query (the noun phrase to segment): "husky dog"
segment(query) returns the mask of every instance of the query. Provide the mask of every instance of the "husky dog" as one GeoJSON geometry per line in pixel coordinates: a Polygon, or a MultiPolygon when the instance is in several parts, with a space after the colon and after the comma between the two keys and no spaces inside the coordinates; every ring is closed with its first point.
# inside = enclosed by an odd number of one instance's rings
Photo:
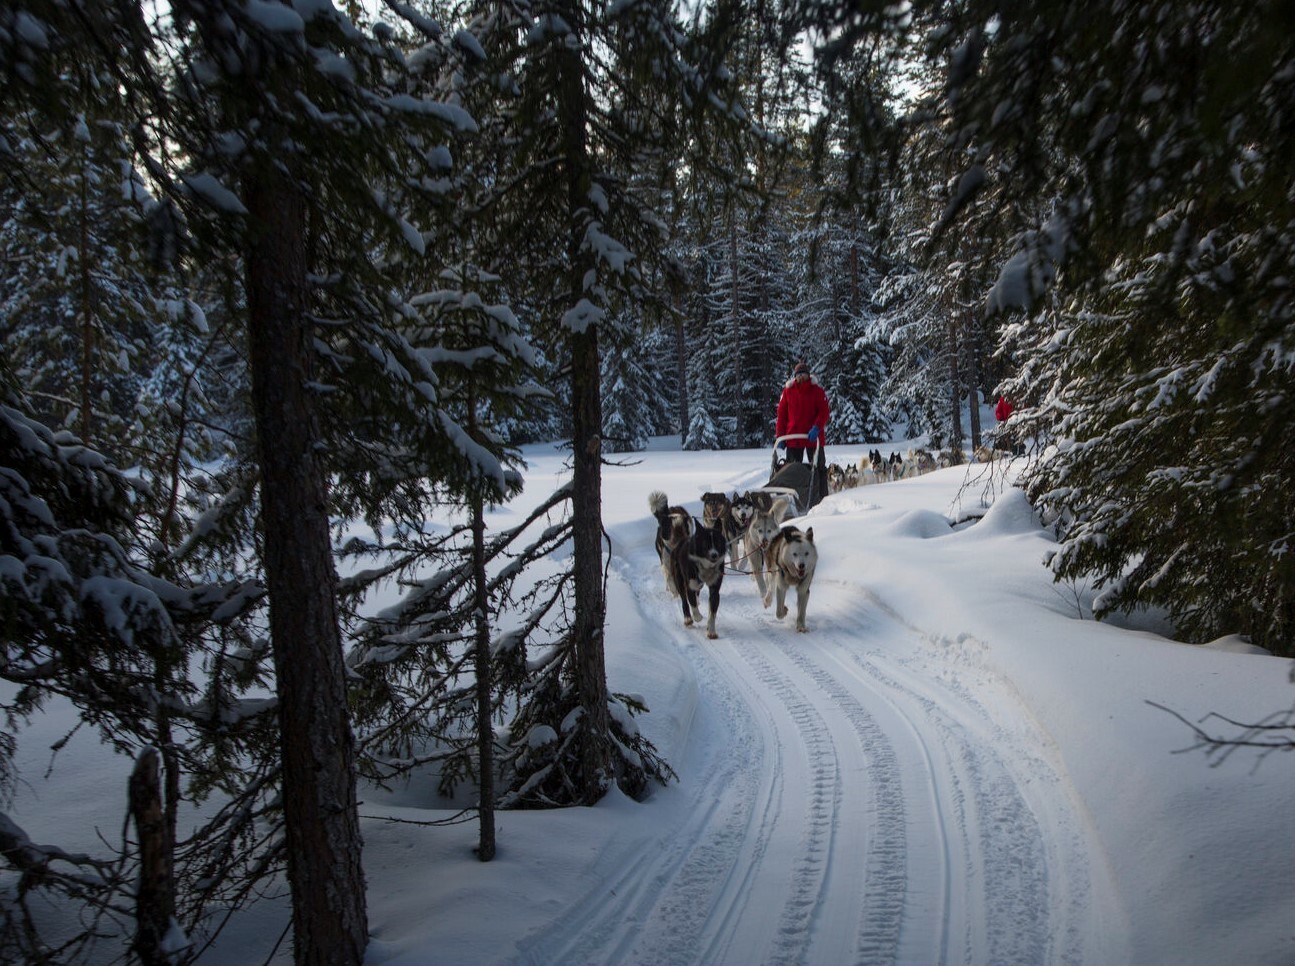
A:
{"type": "Polygon", "coordinates": [[[846,472],[844,468],[833,461],[828,467],[828,476],[829,492],[836,493],[846,487],[846,472]]]}
{"type": "Polygon", "coordinates": [[[859,479],[862,484],[867,485],[882,482],[885,477],[885,462],[879,450],[873,449],[860,458],[858,466],[859,479]]]}
{"type": "Polygon", "coordinates": [[[705,526],[713,527],[727,519],[731,510],[731,501],[723,492],[707,492],[702,495],[703,514],[702,519],[705,526]]]}
{"type": "Polygon", "coordinates": [[[672,561],[675,551],[691,537],[694,529],[694,518],[681,506],[670,507],[666,495],[658,490],[649,494],[649,507],[658,524],[655,547],[659,557],[667,588],[675,596],[681,596],[679,587],[675,583],[672,561]]]}
{"type": "Polygon", "coordinates": [[[796,587],[797,597],[796,631],[803,632],[807,630],[805,622],[806,609],[817,561],[817,552],[814,544],[812,527],[803,532],[794,526],[786,526],[781,529],[770,545],[767,557],[770,563],[771,579],[770,586],[763,596],[763,606],[767,608],[776,597],[776,616],[780,621],[788,612],[785,602],[787,591],[792,587],[796,587]]]}
{"type": "Polygon", "coordinates": [[[770,544],[778,534],[782,519],[786,516],[790,503],[787,497],[777,497],[767,510],[758,510],[748,526],[744,539],[744,552],[751,565],[751,570],[762,598],[766,595],[765,575],[770,561],[768,554],[770,544]]]}
{"type": "Polygon", "coordinates": [[[725,536],[728,543],[730,555],[730,564],[733,570],[740,570],[743,559],[742,550],[743,539],[752,519],[757,512],[759,504],[757,497],[766,495],[748,491],[740,494],[735,491],[730,501],[729,513],[725,519],[725,536]]]}
{"type": "Polygon", "coordinates": [[[706,625],[707,638],[717,638],[715,627],[728,544],[721,525],[705,526],[680,507],[669,507],[666,495],[656,490],[649,497],[649,508],[658,521],[656,544],[669,591],[681,599],[685,627],[702,620],[698,602],[698,592],[703,585],[708,588],[709,617],[706,625]]]}
{"type": "Polygon", "coordinates": [[[704,526],[721,529],[729,546],[730,558],[735,568],[738,554],[736,539],[738,535],[735,531],[732,516],[732,500],[723,492],[707,492],[702,495],[703,514],[702,519],[704,526]]]}
{"type": "Polygon", "coordinates": [[[739,537],[743,534],[760,506],[756,497],[767,495],[748,492],[740,494],[735,493],[731,500],[729,517],[739,537]]]}
{"type": "Polygon", "coordinates": [[[905,468],[902,455],[897,451],[892,451],[887,461],[887,473],[891,481],[897,480],[903,477],[905,468]]]}
{"type": "Polygon", "coordinates": [[[975,461],[981,463],[990,463],[998,459],[1008,458],[1013,454],[1008,450],[1000,449],[982,445],[973,450],[973,456],[975,461]]]}
{"type": "Polygon", "coordinates": [[[909,450],[909,462],[915,462],[918,475],[932,472],[938,467],[935,458],[929,451],[923,449],[909,450]]]}
{"type": "Polygon", "coordinates": [[[859,486],[861,482],[859,468],[854,464],[850,464],[844,468],[844,488],[855,488],[859,486]]]}

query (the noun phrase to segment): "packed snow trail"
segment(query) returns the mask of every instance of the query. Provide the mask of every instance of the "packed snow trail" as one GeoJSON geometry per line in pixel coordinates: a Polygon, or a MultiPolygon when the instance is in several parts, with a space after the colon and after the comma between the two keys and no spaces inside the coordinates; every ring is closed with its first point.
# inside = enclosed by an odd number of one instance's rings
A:
{"type": "Polygon", "coordinates": [[[791,616],[780,622],[761,606],[752,577],[726,577],[717,642],[681,624],[648,538],[613,560],[648,625],[660,632],[647,646],[673,647],[698,682],[698,710],[675,793],[646,806],[675,809],[671,833],[655,842],[608,846],[606,879],[548,928],[520,944],[521,961],[530,963],[738,964],[1090,963],[1091,887],[1082,821],[1045,753],[1047,743],[1008,688],[976,666],[980,643],[966,634],[954,642],[922,630],[920,619],[896,613],[857,585],[819,579],[812,590],[808,634],[795,634],[791,616]]]}

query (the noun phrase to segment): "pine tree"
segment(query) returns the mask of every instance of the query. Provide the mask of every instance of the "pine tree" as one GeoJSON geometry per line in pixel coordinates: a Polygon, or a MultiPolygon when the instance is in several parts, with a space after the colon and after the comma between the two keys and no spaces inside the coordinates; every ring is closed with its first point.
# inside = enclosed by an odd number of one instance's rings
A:
{"type": "Polygon", "coordinates": [[[657,207],[690,111],[704,111],[717,82],[717,63],[693,64],[687,38],[668,3],[651,2],[613,8],[573,1],[544,6],[524,2],[479,4],[471,29],[482,54],[480,69],[463,94],[485,127],[481,152],[470,162],[482,171],[477,209],[493,218],[490,240],[477,253],[485,267],[505,277],[515,304],[525,313],[546,358],[559,362],[565,375],[572,447],[572,621],[559,644],[560,659],[535,687],[512,727],[518,741],[534,729],[572,724],[550,757],[524,759],[514,792],[544,803],[593,803],[615,782],[636,795],[655,774],[652,757],[624,755],[606,687],[603,645],[605,614],[600,493],[602,451],[607,448],[601,387],[603,353],[620,338],[614,329],[626,306],[667,300],[645,280],[662,278],[669,233],[657,207]]]}
{"type": "MultiPolygon", "coordinates": [[[[330,9],[297,12],[230,5],[175,4],[174,33],[151,35],[138,5],[25,11],[25,30],[3,32],[5,61],[22,83],[7,88],[6,109],[36,110],[69,126],[68,106],[108,102],[142,156],[155,198],[144,195],[140,178],[126,178],[157,261],[241,266],[245,284],[223,293],[221,331],[251,317],[246,334],[176,355],[186,363],[151,375],[157,387],[179,385],[186,426],[231,348],[250,357],[260,454],[236,446],[231,464],[204,480],[196,473],[182,487],[158,489],[206,511],[189,527],[173,500],[160,499],[153,518],[160,540],[140,557],[182,575],[193,590],[173,596],[186,613],[178,639],[199,650],[155,653],[149,685],[178,698],[171,714],[193,732],[172,744],[160,719],[148,728],[149,741],[177,749],[199,798],[217,789],[229,797],[176,862],[177,874],[205,884],[184,915],[197,923],[205,901],[238,903],[287,858],[292,870],[298,957],[361,958],[365,936],[351,740],[347,722],[329,518],[409,516],[441,492],[501,493],[503,441],[464,429],[457,419],[472,416],[446,397],[431,363],[447,350],[429,339],[419,308],[401,294],[423,291],[432,267],[414,288],[409,267],[438,240],[409,219],[444,217],[447,145],[473,122],[460,107],[424,96],[411,65],[452,56],[431,22],[413,16],[432,48],[408,62],[390,32],[369,40],[330,9]],[[270,680],[260,636],[267,590],[255,574],[242,572],[259,510],[278,680],[270,680]],[[282,730],[240,704],[244,688],[277,686],[282,730]],[[108,78],[88,95],[64,64],[92,64],[108,78]],[[187,677],[189,653],[202,654],[206,704],[187,677]],[[206,568],[240,576],[215,587],[202,583],[206,568]],[[287,813],[289,850],[273,831],[280,807],[287,813]]],[[[206,313],[176,298],[155,301],[159,322],[199,323],[206,313]]],[[[177,427],[171,481],[209,440],[177,427]]],[[[505,342],[458,348],[465,353],[516,349],[505,342]]],[[[121,715],[92,703],[93,715],[121,715]]]]}
{"type": "Polygon", "coordinates": [[[612,347],[603,360],[604,375],[601,392],[604,401],[603,438],[608,452],[617,453],[640,451],[646,448],[648,440],[656,428],[653,418],[659,408],[648,374],[637,358],[638,352],[627,346],[612,347]]]}
{"type": "Polygon", "coordinates": [[[1059,579],[1089,577],[1102,589],[1094,608],[1099,613],[1162,605],[1190,641],[1237,631],[1287,654],[1295,612],[1295,581],[1285,549],[1291,529],[1289,459],[1291,317],[1284,290],[1295,256],[1288,229],[1292,203],[1285,174],[1293,136],[1285,119],[1295,76],[1295,51],[1273,3],[1228,12],[1211,4],[1154,2],[1133,7],[1109,3],[1079,14],[1063,4],[1043,4],[1005,16],[974,4],[935,49],[955,53],[950,87],[964,170],[949,213],[997,193],[1026,200],[1011,210],[1034,217],[1014,224],[1000,219],[999,272],[985,302],[989,311],[1029,310],[1032,318],[1006,328],[1001,351],[1020,360],[1007,389],[1020,403],[1018,431],[1057,443],[1056,457],[1037,463],[1024,482],[1033,501],[1067,522],[1051,565],[1059,579]]]}

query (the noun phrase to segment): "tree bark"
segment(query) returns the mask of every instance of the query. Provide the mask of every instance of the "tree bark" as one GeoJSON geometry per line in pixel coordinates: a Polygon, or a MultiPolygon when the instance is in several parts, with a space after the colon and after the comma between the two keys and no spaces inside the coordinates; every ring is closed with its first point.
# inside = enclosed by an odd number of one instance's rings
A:
{"type": "Polygon", "coordinates": [[[90,163],[89,153],[86,149],[82,154],[82,167],[80,172],[78,277],[80,286],[81,316],[81,333],[80,399],[79,430],[82,441],[87,445],[93,445],[93,369],[96,308],[91,273],[92,255],[90,251],[88,177],[86,169],[90,163]]]}
{"type": "MultiPolygon", "coordinates": [[[[496,852],[496,839],[494,797],[494,739],[492,709],[492,664],[490,644],[491,634],[485,553],[485,528],[483,500],[479,490],[471,496],[473,552],[472,558],[474,593],[476,700],[476,722],[478,738],[479,799],[479,838],[477,857],[482,862],[492,861],[496,852]]],[[[475,439],[478,434],[476,399],[469,397],[469,434],[475,439]]]]}
{"type": "MultiPolygon", "coordinates": [[[[601,398],[598,326],[592,323],[570,335],[573,424],[573,579],[575,613],[572,628],[576,653],[576,685],[584,717],[584,739],[581,745],[581,801],[592,805],[602,798],[614,777],[605,666],[604,637],[606,603],[602,569],[601,474],[601,398]]],[[[584,277],[593,266],[591,256],[583,250],[586,223],[581,213],[588,208],[593,175],[587,137],[588,116],[581,58],[582,44],[576,42],[558,50],[559,103],[568,194],[568,293],[572,307],[585,296],[584,277]]],[[[574,3],[564,11],[577,39],[583,37],[583,24],[574,3]]]]}
{"type": "Polygon", "coordinates": [[[965,340],[963,349],[964,359],[963,371],[969,404],[971,441],[973,451],[982,445],[981,433],[979,381],[980,379],[977,362],[977,355],[979,348],[979,329],[975,315],[969,314],[967,324],[968,335],[965,340]]]}
{"type": "Polygon", "coordinates": [[[681,315],[675,319],[674,341],[678,388],[678,408],[679,432],[681,445],[686,442],[689,424],[688,378],[687,373],[687,349],[684,320],[681,315]]]}
{"type": "Polygon", "coordinates": [[[733,411],[736,417],[735,428],[735,438],[741,445],[745,445],[745,421],[746,407],[742,395],[742,361],[745,355],[741,350],[741,330],[739,304],[740,294],[740,278],[738,258],[738,240],[737,217],[735,208],[729,212],[730,304],[730,351],[733,362],[733,411]]]}
{"type": "Polygon", "coordinates": [[[131,815],[136,827],[140,857],[140,870],[136,898],[136,932],[132,947],[134,953],[145,966],[164,966],[174,961],[163,948],[174,914],[174,890],[171,872],[170,848],[162,804],[160,781],[160,756],[156,748],[148,748],[139,755],[129,781],[129,799],[131,815]]]}
{"type": "Polygon", "coordinates": [[[251,226],[246,255],[252,395],[261,459],[261,507],[270,625],[276,672],[282,760],[282,790],[293,912],[294,954],[297,963],[361,963],[368,934],[355,785],[353,741],[348,718],[324,475],[318,459],[318,433],[309,391],[311,351],[306,313],[305,200],[290,179],[268,164],[249,177],[246,194],[251,226]]]}
{"type": "Polygon", "coordinates": [[[948,349],[947,349],[951,414],[950,431],[951,437],[948,443],[948,448],[956,450],[961,449],[963,444],[963,435],[961,415],[962,394],[960,388],[960,371],[958,355],[959,333],[956,319],[951,318],[948,323],[948,349]]]}

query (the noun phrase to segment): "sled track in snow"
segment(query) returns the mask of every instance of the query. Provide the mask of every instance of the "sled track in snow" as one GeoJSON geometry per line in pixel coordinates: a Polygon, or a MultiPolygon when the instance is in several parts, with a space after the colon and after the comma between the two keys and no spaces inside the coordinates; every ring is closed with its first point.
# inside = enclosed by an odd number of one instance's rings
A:
{"type": "MultiPolygon", "coordinates": [[[[762,729],[753,721],[754,709],[733,688],[709,654],[703,650],[692,656],[707,714],[719,717],[726,744],[708,763],[706,785],[690,790],[686,815],[673,836],[641,854],[627,857],[622,871],[536,940],[522,944],[522,961],[533,964],[606,962],[679,964],[714,961],[731,929],[735,903],[741,902],[751,870],[759,867],[768,846],[768,826],[781,798],[781,768],[751,768],[750,763],[780,751],[765,746],[762,729]]],[[[681,647],[691,647],[699,637],[680,628],[673,630],[681,647]]],[[[675,611],[651,600],[647,606],[661,616],[675,611]]]]}
{"type": "Polygon", "coordinates": [[[865,892],[861,913],[861,923],[855,963],[892,963],[896,960],[907,870],[907,846],[904,802],[898,778],[899,772],[894,748],[888,738],[855,695],[789,643],[780,643],[780,650],[813,680],[845,714],[854,730],[866,765],[871,797],[868,809],[873,821],[873,833],[863,864],[865,892]]]}
{"type": "MultiPolygon", "coordinates": [[[[677,603],[665,594],[654,558],[641,554],[625,573],[641,609],[697,677],[702,759],[682,775],[679,821],[668,838],[605,858],[615,871],[556,923],[520,946],[522,963],[635,963],[672,966],[729,964],[1076,963],[1084,961],[1081,921],[1090,903],[1082,836],[1074,817],[1055,805],[1055,774],[1036,754],[1037,736],[998,725],[986,705],[998,697],[960,657],[979,648],[975,640],[943,641],[911,626],[854,587],[836,598],[831,622],[810,613],[810,633],[801,635],[763,609],[748,578],[727,580],[717,642],[679,624],[677,603]]],[[[815,588],[815,600],[834,592],[830,585],[815,588]]]]}
{"type": "MultiPolygon", "coordinates": [[[[841,828],[842,789],[840,780],[841,762],[831,734],[823,718],[801,690],[763,658],[756,648],[743,648],[737,651],[752,669],[768,694],[778,698],[802,740],[807,759],[808,771],[802,833],[799,837],[799,854],[790,854],[790,883],[786,902],[777,918],[776,931],[766,957],[768,963],[800,963],[809,947],[809,931],[824,900],[828,881],[828,865],[834,858],[836,841],[841,828]]],[[[772,908],[765,913],[772,919],[772,908]]]]}

